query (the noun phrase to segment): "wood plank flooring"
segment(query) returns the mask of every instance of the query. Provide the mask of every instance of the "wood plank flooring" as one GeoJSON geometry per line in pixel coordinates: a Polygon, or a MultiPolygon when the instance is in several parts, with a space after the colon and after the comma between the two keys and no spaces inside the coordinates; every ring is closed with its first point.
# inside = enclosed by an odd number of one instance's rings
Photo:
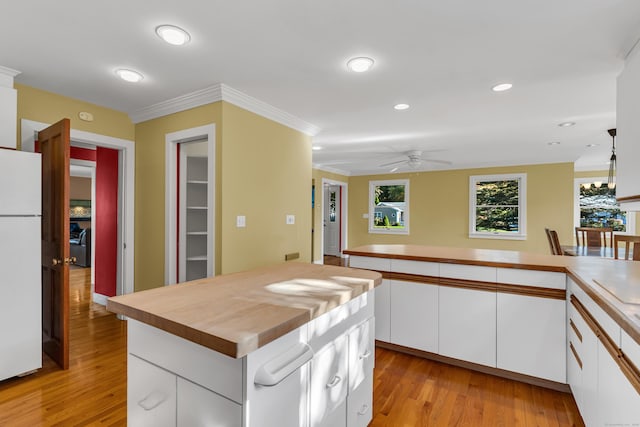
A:
{"type": "MultiPolygon", "coordinates": [[[[428,426],[582,426],[573,398],[569,395],[406,355],[389,350],[377,349],[374,385],[374,418],[370,426],[409,427],[428,426]]],[[[90,269],[70,271],[71,301],[71,316],[70,369],[62,372],[49,359],[45,359],[43,369],[32,375],[0,382],[0,426],[126,426],[126,323],[118,320],[101,306],[91,303],[89,282],[90,269]]]]}

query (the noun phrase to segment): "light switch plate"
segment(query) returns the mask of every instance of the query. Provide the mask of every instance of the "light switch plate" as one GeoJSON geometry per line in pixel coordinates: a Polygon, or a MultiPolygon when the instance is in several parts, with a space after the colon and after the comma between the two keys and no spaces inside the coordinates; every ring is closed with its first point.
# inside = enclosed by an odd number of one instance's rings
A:
{"type": "Polygon", "coordinates": [[[295,224],[295,215],[286,215],[286,224],[290,225],[295,224]]]}
{"type": "Polygon", "coordinates": [[[369,218],[369,214],[367,213],[363,213],[362,216],[362,218],[367,219],[369,218]]]}
{"type": "Polygon", "coordinates": [[[238,216],[237,217],[237,227],[239,228],[246,227],[246,218],[244,215],[240,215],[238,216]]]}

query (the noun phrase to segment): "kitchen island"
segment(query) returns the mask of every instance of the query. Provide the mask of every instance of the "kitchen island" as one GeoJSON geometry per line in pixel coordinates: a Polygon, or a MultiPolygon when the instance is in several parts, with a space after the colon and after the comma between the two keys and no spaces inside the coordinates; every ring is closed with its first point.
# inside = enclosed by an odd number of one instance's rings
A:
{"type": "Polygon", "coordinates": [[[383,284],[376,289],[376,341],[380,346],[556,389],[572,392],[586,425],[640,425],[640,262],[585,257],[550,256],[509,251],[404,245],[368,245],[347,250],[350,266],[378,271],[383,275],[383,284]]]}
{"type": "Polygon", "coordinates": [[[106,308],[128,317],[128,424],[161,426],[190,425],[251,426],[325,426],[343,425],[366,426],[371,418],[373,355],[374,287],[382,282],[378,272],[294,262],[179,284],[110,298],[106,308]]]}

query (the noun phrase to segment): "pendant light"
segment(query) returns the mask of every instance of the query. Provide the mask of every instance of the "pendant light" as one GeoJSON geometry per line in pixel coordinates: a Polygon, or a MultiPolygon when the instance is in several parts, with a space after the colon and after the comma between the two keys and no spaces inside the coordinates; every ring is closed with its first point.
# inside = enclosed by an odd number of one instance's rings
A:
{"type": "Polygon", "coordinates": [[[607,185],[610,190],[614,189],[616,185],[615,181],[616,161],[615,145],[616,129],[615,128],[607,130],[612,139],[612,153],[610,159],[608,179],[607,185]]]}

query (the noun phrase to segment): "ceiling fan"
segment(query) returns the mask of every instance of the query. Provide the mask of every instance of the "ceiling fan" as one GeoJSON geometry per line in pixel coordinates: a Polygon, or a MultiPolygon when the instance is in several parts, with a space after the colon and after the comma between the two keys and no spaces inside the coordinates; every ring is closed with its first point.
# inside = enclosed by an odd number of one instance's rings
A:
{"type": "Polygon", "coordinates": [[[404,153],[407,157],[407,159],[388,163],[380,165],[380,167],[385,167],[394,166],[389,172],[394,172],[403,167],[407,166],[412,169],[416,169],[426,162],[441,164],[446,165],[451,165],[452,162],[443,160],[431,159],[422,157],[422,151],[416,150],[412,150],[404,153]]]}

